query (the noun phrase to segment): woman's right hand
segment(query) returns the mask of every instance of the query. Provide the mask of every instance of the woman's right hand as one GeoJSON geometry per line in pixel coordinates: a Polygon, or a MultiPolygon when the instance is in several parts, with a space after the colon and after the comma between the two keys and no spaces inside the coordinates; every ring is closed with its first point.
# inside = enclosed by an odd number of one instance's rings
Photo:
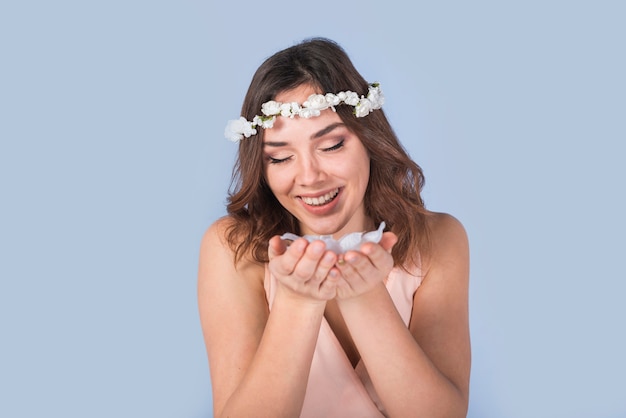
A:
{"type": "Polygon", "coordinates": [[[318,301],[326,301],[332,299],[336,296],[336,289],[339,278],[337,271],[332,271],[338,259],[337,255],[331,251],[326,250],[326,245],[321,241],[314,241],[310,243],[305,238],[300,238],[294,241],[289,245],[277,235],[270,239],[268,251],[269,263],[269,269],[281,286],[294,296],[302,297],[318,301]]]}

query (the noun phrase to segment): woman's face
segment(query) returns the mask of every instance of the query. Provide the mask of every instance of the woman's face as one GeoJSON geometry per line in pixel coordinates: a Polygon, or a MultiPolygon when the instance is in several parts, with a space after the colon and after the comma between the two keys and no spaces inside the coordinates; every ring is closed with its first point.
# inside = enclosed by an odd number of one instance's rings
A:
{"type": "MultiPolygon", "coordinates": [[[[273,127],[264,131],[264,167],[268,184],[280,204],[298,219],[302,234],[321,235],[333,235],[338,238],[348,233],[373,229],[373,223],[365,216],[364,197],[370,175],[370,159],[366,150],[357,136],[347,129],[338,114],[327,108],[319,117],[303,118],[277,117],[273,127]]],[[[276,95],[275,101],[304,103],[311,94],[320,93],[306,84],[294,89],[276,95]]]]}

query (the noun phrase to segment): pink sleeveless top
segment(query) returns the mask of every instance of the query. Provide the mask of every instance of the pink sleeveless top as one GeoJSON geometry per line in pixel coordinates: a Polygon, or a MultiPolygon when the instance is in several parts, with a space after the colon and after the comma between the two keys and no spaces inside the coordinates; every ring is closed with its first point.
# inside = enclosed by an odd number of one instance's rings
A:
{"type": "MultiPolygon", "coordinates": [[[[312,362],[301,418],[380,418],[385,417],[385,411],[375,391],[370,378],[361,361],[353,368],[340,343],[325,318],[323,318],[312,362]]],[[[420,268],[415,268],[410,274],[396,267],[390,273],[385,282],[386,287],[394,303],[404,322],[408,326],[412,310],[413,295],[421,283],[422,277],[420,268]]],[[[276,288],[276,280],[270,273],[266,264],[264,285],[270,310],[274,299],[276,288]]]]}

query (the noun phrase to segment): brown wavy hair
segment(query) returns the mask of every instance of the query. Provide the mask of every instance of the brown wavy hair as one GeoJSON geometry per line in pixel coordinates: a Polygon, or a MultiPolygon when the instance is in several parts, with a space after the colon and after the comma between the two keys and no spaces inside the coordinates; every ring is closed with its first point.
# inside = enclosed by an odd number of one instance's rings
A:
{"type": "MultiPolygon", "coordinates": [[[[374,111],[365,117],[357,119],[352,112],[352,107],[339,105],[336,109],[338,114],[347,127],[360,139],[370,156],[370,180],[364,197],[366,214],[378,225],[382,220],[399,238],[392,252],[395,264],[403,267],[419,263],[419,257],[428,251],[429,243],[428,230],[426,224],[426,211],[421,193],[425,181],[421,168],[413,161],[400,143],[382,109],[374,111]]],[[[297,219],[280,205],[268,186],[265,175],[263,156],[263,129],[258,128],[256,135],[240,141],[229,192],[227,211],[233,221],[229,223],[226,236],[229,244],[235,253],[236,262],[247,254],[258,262],[268,262],[267,243],[272,236],[288,232],[300,233],[297,219]]],[[[333,41],[322,38],[312,38],[280,51],[263,62],[254,75],[244,100],[241,114],[249,121],[259,113],[262,104],[274,98],[280,93],[307,83],[322,92],[354,91],[360,95],[367,95],[368,83],[355,68],[343,48],[333,41]]]]}

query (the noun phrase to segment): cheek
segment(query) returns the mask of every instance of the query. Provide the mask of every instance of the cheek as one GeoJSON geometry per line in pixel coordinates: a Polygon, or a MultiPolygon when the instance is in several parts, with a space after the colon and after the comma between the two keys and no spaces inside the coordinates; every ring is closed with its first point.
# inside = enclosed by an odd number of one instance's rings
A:
{"type": "Polygon", "coordinates": [[[356,159],[354,163],[358,169],[357,169],[359,177],[365,181],[369,182],[370,170],[370,165],[371,161],[367,153],[363,149],[363,151],[356,159]]]}
{"type": "Polygon", "coordinates": [[[366,168],[364,168],[362,175],[362,183],[361,188],[362,186],[363,190],[367,189],[368,183],[369,185],[370,175],[370,170],[368,165],[366,168]]]}
{"type": "Polygon", "coordinates": [[[331,161],[325,166],[325,170],[335,176],[345,179],[352,179],[352,181],[362,183],[368,183],[370,175],[370,160],[366,153],[362,152],[357,152],[347,158],[343,157],[339,159],[331,161]]]}
{"type": "Polygon", "coordinates": [[[279,197],[280,194],[285,193],[288,189],[288,183],[286,175],[282,175],[276,170],[266,169],[265,172],[266,180],[269,187],[276,197],[279,197]]]}

